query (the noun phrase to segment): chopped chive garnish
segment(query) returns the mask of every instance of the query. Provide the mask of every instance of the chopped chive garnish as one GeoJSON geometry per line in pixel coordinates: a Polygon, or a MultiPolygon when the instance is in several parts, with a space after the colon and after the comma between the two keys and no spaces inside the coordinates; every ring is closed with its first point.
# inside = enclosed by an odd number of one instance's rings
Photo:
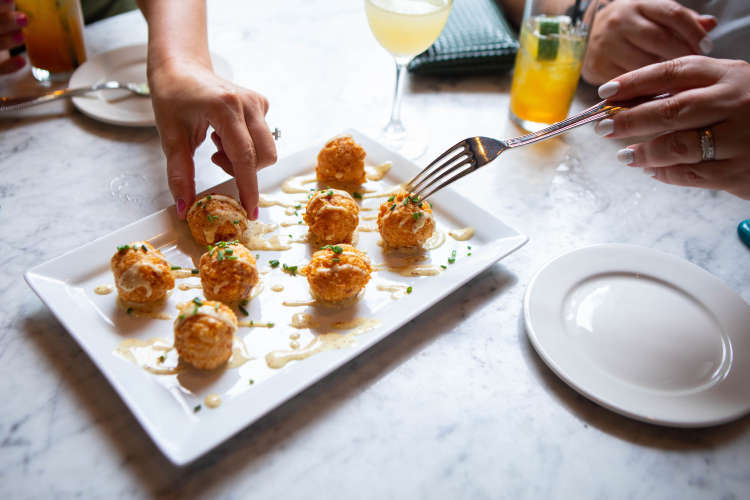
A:
{"type": "Polygon", "coordinates": [[[443,269],[447,269],[447,266],[443,265],[441,265],[439,266],[443,269]]]}
{"type": "Polygon", "coordinates": [[[403,205],[406,206],[408,205],[409,199],[408,197],[403,200],[403,205]]]}
{"type": "Polygon", "coordinates": [[[362,199],[362,194],[359,194],[361,193],[355,191],[354,193],[353,191],[353,197],[357,199],[362,199]]]}
{"type": "Polygon", "coordinates": [[[301,205],[297,204],[299,205],[295,205],[294,208],[297,210],[301,208],[301,205]]]}
{"type": "Polygon", "coordinates": [[[394,203],[392,206],[391,204],[390,211],[392,211],[396,208],[396,204],[394,203]]]}
{"type": "Polygon", "coordinates": [[[296,276],[296,271],[297,273],[298,266],[289,266],[285,264],[283,264],[283,269],[286,273],[287,272],[293,276],[296,276]]]}
{"type": "Polygon", "coordinates": [[[275,326],[275,323],[269,322],[268,324],[267,322],[267,327],[272,328],[275,326]]]}
{"type": "Polygon", "coordinates": [[[131,247],[128,245],[122,245],[117,247],[117,250],[121,252],[129,249],[131,247]]]}
{"type": "Polygon", "coordinates": [[[469,251],[467,255],[470,256],[473,254],[470,252],[469,251]]]}
{"type": "Polygon", "coordinates": [[[240,304],[244,306],[245,306],[249,303],[248,299],[244,299],[242,300],[241,300],[240,304]]]}
{"type": "Polygon", "coordinates": [[[203,203],[202,201],[198,201],[197,204],[198,207],[202,207],[203,203]]]}
{"type": "Polygon", "coordinates": [[[249,385],[253,385],[254,384],[254,380],[253,379],[249,379],[249,385]]]}
{"type": "Polygon", "coordinates": [[[233,255],[233,250],[231,249],[227,249],[224,251],[224,255],[227,256],[233,255]]]}
{"type": "Polygon", "coordinates": [[[144,253],[148,252],[148,248],[144,245],[141,245],[141,249],[144,253]]]}
{"type": "MultiPolygon", "coordinates": [[[[247,310],[241,305],[237,307],[242,312],[244,316],[248,316],[249,314],[247,310]]],[[[252,322],[251,323],[252,325],[252,322]]]]}
{"type": "Polygon", "coordinates": [[[332,261],[336,263],[340,262],[340,259],[338,257],[334,257],[333,256],[332,261]]]}
{"type": "Polygon", "coordinates": [[[130,315],[133,311],[133,308],[132,307],[128,307],[126,311],[126,314],[130,315]]]}
{"type": "Polygon", "coordinates": [[[291,238],[292,238],[292,234],[288,234],[288,237],[291,238]]]}
{"type": "Polygon", "coordinates": [[[237,219],[233,220],[233,224],[237,225],[239,224],[239,220],[235,220],[237,219]]]}
{"type": "Polygon", "coordinates": [[[173,270],[179,270],[182,268],[179,266],[171,266],[170,269],[173,270]]]}
{"type": "Polygon", "coordinates": [[[326,195],[327,197],[331,197],[333,195],[333,191],[329,189],[326,195]]]}
{"type": "Polygon", "coordinates": [[[160,355],[158,359],[159,363],[164,363],[164,362],[166,359],[164,355],[160,355]]]}
{"type": "Polygon", "coordinates": [[[193,410],[194,412],[195,413],[196,413],[201,410],[201,405],[199,404],[200,405],[196,405],[193,410]]]}
{"type": "Polygon", "coordinates": [[[254,321],[252,320],[250,320],[249,323],[250,326],[254,326],[254,321]]]}
{"type": "Polygon", "coordinates": [[[395,197],[395,195],[391,195],[393,196],[389,197],[387,201],[390,202],[394,201],[395,197]]]}
{"type": "Polygon", "coordinates": [[[423,213],[421,212],[416,212],[412,214],[414,220],[418,220],[419,218],[423,216],[423,213]]]}
{"type": "Polygon", "coordinates": [[[419,197],[420,196],[416,195],[415,196],[411,198],[411,201],[416,204],[419,203],[419,197]]]}
{"type": "Polygon", "coordinates": [[[178,317],[179,320],[183,320],[185,317],[185,315],[184,314],[180,314],[178,317]]]}
{"type": "Polygon", "coordinates": [[[451,252],[451,256],[452,257],[448,258],[448,263],[452,264],[455,263],[456,257],[456,250],[454,250],[451,252]]]}
{"type": "Polygon", "coordinates": [[[279,261],[277,260],[273,260],[269,261],[269,263],[272,268],[275,268],[279,266],[279,261]]]}
{"type": "Polygon", "coordinates": [[[199,306],[195,305],[193,311],[192,310],[192,315],[196,315],[198,312],[198,307],[199,306]]]}
{"type": "Polygon", "coordinates": [[[202,306],[203,304],[203,303],[198,297],[194,297],[196,298],[193,298],[192,302],[198,306],[202,306]]]}
{"type": "Polygon", "coordinates": [[[231,260],[238,260],[238,257],[236,256],[228,256],[230,257],[226,257],[226,259],[231,260]]]}
{"type": "Polygon", "coordinates": [[[343,252],[343,248],[337,245],[333,245],[335,246],[331,246],[330,248],[334,253],[339,254],[343,252]]]}
{"type": "Polygon", "coordinates": [[[411,294],[413,290],[413,289],[410,285],[408,288],[407,286],[406,292],[407,294],[411,294]]]}
{"type": "Polygon", "coordinates": [[[191,274],[199,274],[199,270],[194,268],[194,269],[191,270],[191,274]]]}
{"type": "Polygon", "coordinates": [[[206,198],[206,200],[211,200],[212,198],[212,196],[211,195],[207,195],[206,198]]]}

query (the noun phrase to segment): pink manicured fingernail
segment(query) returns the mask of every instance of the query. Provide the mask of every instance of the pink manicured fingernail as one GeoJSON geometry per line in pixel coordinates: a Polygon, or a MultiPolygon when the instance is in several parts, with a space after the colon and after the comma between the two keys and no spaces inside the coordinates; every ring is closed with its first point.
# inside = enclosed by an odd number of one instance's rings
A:
{"type": "Polygon", "coordinates": [[[22,32],[16,32],[12,37],[12,39],[14,42],[21,43],[24,41],[24,37],[22,32]]]}
{"type": "Polygon", "coordinates": [[[711,39],[707,36],[705,36],[705,37],[701,39],[698,45],[703,55],[707,55],[712,51],[713,47],[713,43],[711,39]]]}
{"type": "Polygon", "coordinates": [[[630,148],[623,148],[618,151],[616,156],[618,161],[626,165],[631,164],[634,160],[634,150],[630,148]]]}
{"type": "Polygon", "coordinates": [[[600,98],[605,99],[616,95],[620,88],[620,83],[615,81],[611,81],[601,85],[598,89],[598,94],[600,98]]]}
{"type": "Polygon", "coordinates": [[[182,199],[178,199],[176,203],[177,212],[180,217],[184,217],[185,215],[186,202],[182,199]]]}
{"type": "Polygon", "coordinates": [[[20,27],[24,27],[28,25],[28,18],[24,13],[18,12],[20,13],[16,13],[16,24],[20,27]]]}
{"type": "Polygon", "coordinates": [[[259,215],[259,208],[256,206],[253,212],[252,216],[252,220],[257,220],[257,219],[259,215]]]}
{"type": "Polygon", "coordinates": [[[611,119],[604,119],[596,123],[595,128],[595,133],[600,136],[606,136],[610,134],[614,131],[614,121],[611,119]]]}

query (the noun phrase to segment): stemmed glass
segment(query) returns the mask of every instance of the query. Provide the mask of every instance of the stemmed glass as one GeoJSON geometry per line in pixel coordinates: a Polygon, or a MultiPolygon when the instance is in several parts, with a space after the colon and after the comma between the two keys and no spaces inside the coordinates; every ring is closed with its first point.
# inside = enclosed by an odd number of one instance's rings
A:
{"type": "Polygon", "coordinates": [[[408,133],[401,120],[400,108],[403,89],[404,73],[409,62],[417,55],[424,51],[437,39],[446,23],[452,4],[452,0],[365,0],[365,8],[370,28],[378,42],[393,56],[396,66],[396,74],[395,89],[390,120],[379,136],[380,141],[392,149],[409,158],[413,159],[422,155],[426,149],[427,143],[425,136],[418,137],[412,132],[408,133]]]}

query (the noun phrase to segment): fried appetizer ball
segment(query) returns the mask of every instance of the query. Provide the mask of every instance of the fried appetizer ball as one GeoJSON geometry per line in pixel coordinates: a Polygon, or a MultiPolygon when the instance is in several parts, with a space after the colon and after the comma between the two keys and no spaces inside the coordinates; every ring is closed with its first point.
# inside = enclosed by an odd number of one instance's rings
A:
{"type": "Polygon", "coordinates": [[[308,224],[310,232],[316,241],[324,243],[350,243],[359,222],[359,208],[350,194],[345,191],[330,189],[325,189],[315,193],[308,201],[304,215],[304,221],[308,224]]]}
{"type": "Polygon", "coordinates": [[[207,299],[220,301],[226,303],[238,302],[248,297],[252,289],[259,282],[259,275],[255,258],[246,247],[236,241],[220,242],[215,245],[209,246],[209,250],[201,257],[199,266],[201,282],[204,294],[207,299]]]}
{"type": "Polygon", "coordinates": [[[435,225],[432,209],[429,203],[422,201],[416,196],[411,196],[403,190],[389,198],[380,207],[377,223],[380,234],[386,244],[394,248],[421,246],[434,233],[435,225]]]}
{"type": "Polygon", "coordinates": [[[138,241],[127,245],[119,246],[116,252],[111,259],[111,269],[114,276],[119,297],[123,300],[130,303],[145,304],[157,302],[163,299],[175,285],[174,277],[171,272],[170,266],[160,251],[156,249],[147,241],[138,241]]]}
{"type": "Polygon", "coordinates": [[[348,244],[328,245],[314,253],[309,264],[302,269],[308,281],[311,294],[315,299],[327,302],[337,302],[356,297],[369,281],[372,268],[368,256],[363,252],[348,244]]]}
{"type": "Polygon", "coordinates": [[[329,141],[319,153],[317,159],[316,174],[318,182],[333,182],[345,184],[361,184],[366,182],[366,177],[364,165],[366,154],[363,148],[353,140],[352,136],[340,136],[329,141]]]}
{"type": "Polygon", "coordinates": [[[207,245],[220,241],[237,240],[248,227],[247,213],[238,201],[231,197],[219,194],[211,194],[202,197],[193,204],[187,214],[187,222],[194,239],[198,244],[207,245]]]}
{"type": "Polygon", "coordinates": [[[226,362],[232,356],[233,340],[238,324],[235,314],[228,306],[216,301],[202,300],[196,298],[192,301],[178,306],[180,313],[174,323],[174,344],[181,359],[202,370],[211,370],[226,362]]]}

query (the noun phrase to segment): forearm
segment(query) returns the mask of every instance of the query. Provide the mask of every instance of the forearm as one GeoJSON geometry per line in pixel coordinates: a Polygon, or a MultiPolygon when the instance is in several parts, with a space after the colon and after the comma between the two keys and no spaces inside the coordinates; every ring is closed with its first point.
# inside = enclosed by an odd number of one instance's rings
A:
{"type": "Polygon", "coordinates": [[[136,0],[148,24],[148,70],[150,74],[154,68],[184,61],[200,64],[210,68],[211,64],[208,48],[206,21],[206,5],[205,0],[136,0]]]}

